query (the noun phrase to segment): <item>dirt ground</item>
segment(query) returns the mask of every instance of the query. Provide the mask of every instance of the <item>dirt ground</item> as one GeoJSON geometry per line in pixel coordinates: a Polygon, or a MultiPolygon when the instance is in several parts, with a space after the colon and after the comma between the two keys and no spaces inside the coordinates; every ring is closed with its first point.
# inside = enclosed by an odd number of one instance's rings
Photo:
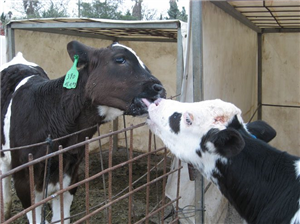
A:
{"type": "MultiPolygon", "coordinates": [[[[112,172],[112,190],[113,188],[112,196],[118,198],[129,190],[124,188],[128,187],[128,176],[129,170],[128,165],[126,165],[112,172]]],[[[92,210],[93,211],[103,205],[105,201],[105,189],[103,186],[103,178],[101,177],[90,182],[89,187],[89,205],[92,210]]],[[[77,189],[71,209],[71,222],[74,222],[84,216],[86,207],[85,202],[85,188],[84,185],[77,189]]],[[[133,197],[132,222],[133,223],[143,218],[146,212],[146,189],[136,192],[133,197]]],[[[129,208],[128,198],[119,201],[112,206],[112,223],[117,224],[128,223],[128,206],[129,208]]],[[[139,180],[133,187],[134,189],[146,183],[147,179],[146,174],[143,178],[143,176],[147,171],[147,157],[146,157],[136,161],[133,165],[133,182],[139,179],[139,180]]],[[[150,186],[149,211],[151,212],[158,205],[162,198],[162,180],[157,183],[150,186]]],[[[100,154],[96,153],[90,154],[90,176],[100,172],[101,171],[100,154]]],[[[107,210],[104,210],[93,216],[89,220],[91,224],[104,224],[108,223],[107,210]]],[[[113,152],[113,165],[118,164],[127,160],[127,149],[119,149],[113,152]]],[[[13,215],[21,211],[22,208],[18,199],[14,193],[13,200],[13,208],[12,213],[13,215]]],[[[163,169],[162,165],[158,165],[151,173],[151,180],[163,174],[163,169]]],[[[163,157],[158,155],[151,155],[151,167],[158,163],[163,157]]],[[[150,218],[149,223],[160,223],[159,220],[163,218],[160,212],[158,214],[150,218]]],[[[108,151],[103,151],[103,163],[104,169],[108,167],[108,151]]],[[[28,222],[24,215],[23,217],[14,222],[14,224],[24,224],[28,222]]],[[[80,170],[80,180],[84,179],[84,163],[82,163],[80,170]]],[[[50,206],[47,207],[47,220],[51,221],[51,213],[50,206]]],[[[164,218],[172,211],[172,206],[169,206],[165,211],[164,218]]],[[[108,175],[105,175],[106,195],[108,190],[108,175]]],[[[172,216],[164,221],[167,223],[172,220],[172,216]]],[[[167,162],[169,168],[171,162],[169,158],[167,162]]],[[[140,154],[138,153],[134,153],[134,157],[140,154]]],[[[169,200],[165,197],[166,204],[169,200]]]]}

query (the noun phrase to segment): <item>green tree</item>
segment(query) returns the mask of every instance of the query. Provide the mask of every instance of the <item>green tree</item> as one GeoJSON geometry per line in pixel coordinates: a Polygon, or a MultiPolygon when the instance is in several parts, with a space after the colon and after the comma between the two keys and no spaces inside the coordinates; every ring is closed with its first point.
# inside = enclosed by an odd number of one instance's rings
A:
{"type": "Polygon", "coordinates": [[[26,17],[29,18],[36,18],[40,17],[39,12],[38,12],[40,8],[40,2],[37,0],[23,0],[23,7],[26,14],[26,17]]]}
{"type": "Polygon", "coordinates": [[[138,20],[138,18],[132,15],[128,9],[126,13],[124,14],[126,15],[123,15],[121,14],[119,19],[122,20],[138,20]]]}
{"type": "Polygon", "coordinates": [[[175,0],[171,0],[169,1],[170,7],[167,13],[168,13],[169,17],[167,17],[165,18],[169,20],[172,19],[176,19],[181,20],[186,22],[188,17],[186,13],[186,11],[185,7],[182,7],[182,11],[181,12],[178,8],[177,1],[175,0]]]}
{"type": "Polygon", "coordinates": [[[1,17],[0,15],[0,20],[2,24],[5,24],[7,20],[6,21],[6,16],[2,11],[1,17]]]}
{"type": "Polygon", "coordinates": [[[41,17],[44,18],[52,18],[63,17],[67,17],[68,15],[65,8],[60,9],[60,7],[59,7],[52,2],[51,3],[50,8],[41,12],[41,17]]]}
{"type": "Polygon", "coordinates": [[[85,17],[94,18],[113,19],[120,19],[122,16],[122,14],[119,10],[118,12],[118,7],[119,1],[109,1],[101,2],[98,0],[93,0],[92,3],[83,2],[80,6],[81,10],[81,16],[85,17]]]}

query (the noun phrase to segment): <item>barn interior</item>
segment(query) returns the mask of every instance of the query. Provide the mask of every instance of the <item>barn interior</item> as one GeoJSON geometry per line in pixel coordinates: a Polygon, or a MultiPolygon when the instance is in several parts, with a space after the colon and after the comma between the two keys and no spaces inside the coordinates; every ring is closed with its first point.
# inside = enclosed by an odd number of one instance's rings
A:
{"type": "MultiPolygon", "coordinates": [[[[7,26],[7,55],[10,60],[17,52],[21,51],[26,59],[40,65],[48,74],[51,79],[63,76],[72,65],[66,49],[67,43],[72,40],[77,40],[91,46],[100,48],[105,47],[116,41],[132,48],[152,72],[163,84],[167,92],[167,96],[179,100],[189,102],[218,98],[234,103],[242,110],[244,122],[261,119],[269,123],[277,132],[277,136],[270,144],[289,153],[300,156],[300,62],[300,2],[296,0],[277,1],[273,0],[268,1],[190,1],[190,20],[187,24],[177,20],[167,21],[141,21],[137,22],[102,20],[86,18],[71,18],[37,19],[11,21],[7,26]]],[[[195,181],[190,181],[188,176],[181,175],[181,186],[187,183],[194,193],[185,196],[183,188],[178,192],[182,193],[179,205],[181,208],[191,204],[195,207],[194,216],[180,218],[180,223],[232,223],[240,220],[226,200],[212,184],[200,177],[195,181]],[[200,200],[200,204],[194,202],[200,200]]],[[[122,117],[101,127],[101,134],[144,122],[146,118],[130,117],[125,117],[125,123],[122,117]]],[[[146,125],[133,131],[134,136],[133,149],[140,152],[147,152],[149,131],[146,125]]],[[[114,147],[126,147],[128,137],[119,135],[114,138],[114,147]]],[[[167,186],[168,195],[176,194],[170,189],[170,185],[174,187],[177,183],[173,184],[170,177],[167,186]]],[[[90,148],[97,151],[99,147],[96,141],[90,148]]],[[[157,148],[164,146],[160,140],[156,139],[157,148]]],[[[102,144],[109,145],[109,139],[103,139],[102,144]]]]}

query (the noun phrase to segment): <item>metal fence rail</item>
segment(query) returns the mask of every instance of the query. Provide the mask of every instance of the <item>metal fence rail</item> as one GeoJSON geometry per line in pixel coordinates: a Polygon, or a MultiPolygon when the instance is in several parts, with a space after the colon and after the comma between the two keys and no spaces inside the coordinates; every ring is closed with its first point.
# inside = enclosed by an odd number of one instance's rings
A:
{"type": "MultiPolygon", "coordinates": [[[[1,208],[1,218],[1,223],[26,223],[26,213],[31,211],[35,218],[35,208],[41,205],[45,205],[55,198],[60,198],[61,219],[58,223],[63,223],[65,219],[70,219],[72,223],[150,223],[177,223],[179,219],[177,212],[167,220],[164,219],[173,209],[178,210],[180,173],[181,164],[178,169],[170,170],[170,160],[166,147],[156,148],[155,137],[149,132],[147,153],[138,153],[134,152],[133,145],[134,139],[133,130],[145,125],[145,123],[140,124],[95,137],[65,148],[61,146],[56,150],[44,156],[34,159],[30,153],[28,156],[28,163],[13,169],[5,173],[0,173],[0,199],[1,207],[3,209],[3,194],[2,183],[4,178],[10,178],[11,175],[23,169],[29,169],[29,174],[31,198],[31,206],[25,209],[19,207],[17,212],[13,212],[13,216],[7,220],[4,220],[4,212],[1,208]],[[45,196],[43,200],[35,203],[34,169],[34,165],[43,161],[46,167],[49,159],[54,157],[59,157],[59,182],[60,190],[51,195],[45,196]],[[63,159],[64,153],[70,152],[80,146],[85,146],[85,157],[82,163],[80,173],[80,181],[65,188],[63,186],[63,159]],[[78,188],[74,198],[73,204],[76,204],[76,200],[81,202],[79,208],[72,205],[71,212],[71,217],[65,217],[63,209],[63,193],[75,188],[78,188]],[[178,172],[178,187],[174,186],[177,190],[177,199],[171,200],[165,197],[165,188],[167,177],[174,172],[178,172]],[[125,153],[123,157],[117,158],[120,153],[113,149],[113,136],[129,132],[129,148],[120,150],[125,153]],[[99,141],[99,152],[90,154],[90,144],[99,141]],[[102,149],[100,140],[107,138],[109,143],[107,151],[102,149]],[[94,163],[100,163],[96,166],[100,169],[95,170],[94,163]],[[141,172],[143,166],[145,169],[141,172]]],[[[20,150],[33,146],[17,147],[9,150],[20,150]]],[[[51,210],[46,205],[47,214],[51,214],[51,210]]],[[[47,142],[37,144],[43,144],[48,147],[47,142]]],[[[12,207],[16,206],[14,203],[12,207]]]]}

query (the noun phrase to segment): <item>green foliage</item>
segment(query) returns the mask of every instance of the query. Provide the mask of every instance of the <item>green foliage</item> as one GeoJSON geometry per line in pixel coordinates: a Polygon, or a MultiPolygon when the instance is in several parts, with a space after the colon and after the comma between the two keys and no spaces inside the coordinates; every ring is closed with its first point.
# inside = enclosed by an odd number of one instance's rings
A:
{"type": "Polygon", "coordinates": [[[40,17],[39,12],[40,6],[40,2],[38,0],[36,1],[27,0],[23,0],[23,4],[24,10],[26,14],[26,17],[29,18],[38,18],[40,17]]]}
{"type": "Polygon", "coordinates": [[[53,4],[55,3],[51,2],[50,8],[47,10],[42,11],[41,13],[41,17],[44,18],[53,18],[62,17],[66,17],[68,16],[66,11],[63,7],[63,9],[59,9],[59,7],[53,4]]]}
{"type": "Polygon", "coordinates": [[[4,24],[5,24],[6,20],[6,17],[4,13],[2,12],[0,19],[1,23],[4,24]]]}
{"type": "Polygon", "coordinates": [[[117,1],[109,1],[101,2],[98,0],[93,0],[92,3],[87,3],[85,2],[80,4],[81,10],[81,15],[79,16],[91,18],[113,19],[118,20],[127,19],[132,20],[137,19],[131,15],[129,11],[128,10],[124,16],[121,11],[118,10],[118,6],[119,2],[117,1]]]}
{"type": "Polygon", "coordinates": [[[128,9],[125,15],[121,15],[119,19],[122,20],[138,20],[138,18],[133,16],[132,15],[128,9]]]}
{"type": "Polygon", "coordinates": [[[182,8],[181,12],[178,8],[177,2],[175,1],[170,1],[170,7],[167,13],[168,13],[169,17],[167,17],[165,18],[169,20],[173,19],[177,19],[182,21],[187,22],[188,16],[186,13],[186,11],[185,7],[182,7],[182,8]]]}

